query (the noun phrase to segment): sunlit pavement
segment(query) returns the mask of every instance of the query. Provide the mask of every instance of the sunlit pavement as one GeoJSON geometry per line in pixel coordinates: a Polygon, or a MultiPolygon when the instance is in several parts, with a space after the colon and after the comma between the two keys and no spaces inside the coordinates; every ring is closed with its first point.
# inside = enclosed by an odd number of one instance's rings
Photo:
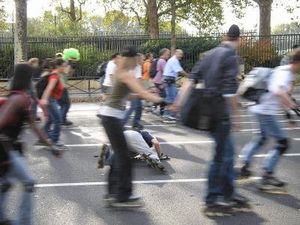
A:
{"type": "MultiPolygon", "coordinates": [[[[288,195],[272,195],[259,192],[255,185],[257,180],[241,185],[237,185],[237,190],[251,199],[253,211],[245,213],[240,213],[232,217],[212,219],[205,217],[201,212],[203,201],[206,191],[206,174],[209,160],[212,155],[212,141],[206,134],[195,131],[179,125],[170,125],[162,123],[161,119],[151,113],[144,113],[143,120],[146,129],[155,135],[162,143],[162,152],[170,156],[171,160],[163,162],[168,173],[162,173],[151,168],[142,162],[135,163],[134,170],[135,191],[142,196],[145,202],[145,207],[133,210],[114,210],[106,207],[102,199],[106,189],[106,182],[107,168],[100,170],[96,169],[97,156],[101,146],[107,139],[99,120],[95,115],[98,109],[98,104],[81,103],[72,105],[69,119],[74,122],[73,126],[63,128],[62,139],[69,149],[60,160],[55,158],[49,152],[37,147],[32,147],[36,139],[29,129],[25,131],[24,138],[29,142],[26,156],[32,172],[37,182],[35,196],[34,221],[36,225],[90,225],[103,224],[138,225],[155,224],[159,225],[204,224],[270,224],[275,225],[290,224],[299,224],[300,218],[300,149],[300,117],[296,127],[290,128],[287,123],[286,119],[282,117],[282,125],[290,135],[292,147],[281,160],[276,171],[278,177],[288,182],[288,195]]],[[[241,131],[234,134],[236,150],[236,164],[240,162],[238,157],[241,149],[257,132],[257,124],[254,117],[245,110],[241,110],[241,131]]],[[[269,142],[269,145],[256,155],[252,169],[256,178],[261,176],[261,169],[264,155],[268,149],[272,147],[273,142],[269,142]]],[[[16,203],[16,193],[18,188],[13,190],[10,205],[10,214],[15,213],[13,209],[16,203]]]]}

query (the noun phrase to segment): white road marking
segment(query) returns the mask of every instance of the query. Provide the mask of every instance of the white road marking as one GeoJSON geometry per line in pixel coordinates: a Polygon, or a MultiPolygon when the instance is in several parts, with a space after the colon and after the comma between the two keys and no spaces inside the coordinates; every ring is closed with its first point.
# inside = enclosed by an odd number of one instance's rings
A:
{"type": "MultiPolygon", "coordinates": [[[[107,182],[80,182],[76,183],[65,183],[45,184],[36,184],[35,187],[40,188],[62,187],[69,187],[88,186],[102,186],[107,185],[107,182]]],[[[200,178],[198,179],[178,179],[158,180],[149,180],[133,181],[134,184],[153,184],[172,183],[184,183],[207,182],[207,178],[200,178]]],[[[256,180],[258,180],[262,178],[260,177],[251,177],[251,179],[256,180]]]]}
{"type": "MultiPolygon", "coordinates": [[[[209,144],[215,142],[212,140],[204,140],[200,141],[176,141],[164,142],[160,142],[161,145],[166,145],[183,144],[209,144]]],[[[70,147],[97,147],[102,146],[102,144],[96,143],[92,143],[88,144],[68,144],[65,146],[70,147]]],[[[300,138],[292,138],[292,140],[296,141],[300,141],[300,138]]]]}
{"type": "MultiPolygon", "coordinates": [[[[202,144],[213,143],[213,141],[211,140],[204,140],[202,141],[178,141],[164,142],[160,142],[160,145],[165,145],[182,144],[202,144]]],[[[65,145],[68,147],[95,147],[102,146],[102,144],[98,144],[97,143],[93,144],[73,144],[65,145]]]]}
{"type": "MultiPolygon", "coordinates": [[[[256,120],[254,121],[244,121],[236,123],[234,124],[247,124],[258,123],[256,120]]],[[[284,123],[289,122],[289,120],[280,120],[277,122],[284,123]]],[[[300,122],[300,120],[292,120],[295,122],[300,122]]]]}
{"type": "MultiPolygon", "coordinates": [[[[248,132],[259,131],[259,129],[241,129],[240,132],[248,132]]],[[[289,131],[296,130],[300,130],[300,127],[295,127],[291,128],[287,127],[288,128],[281,128],[284,130],[291,130],[289,131]]]]}
{"type": "MultiPolygon", "coordinates": [[[[290,157],[296,156],[300,156],[300,153],[286,153],[288,154],[283,154],[283,156],[290,157]]],[[[258,158],[263,158],[267,156],[267,154],[256,154],[258,155],[254,155],[253,157],[258,158]]],[[[239,158],[242,158],[244,156],[242,155],[238,155],[239,158]]]]}

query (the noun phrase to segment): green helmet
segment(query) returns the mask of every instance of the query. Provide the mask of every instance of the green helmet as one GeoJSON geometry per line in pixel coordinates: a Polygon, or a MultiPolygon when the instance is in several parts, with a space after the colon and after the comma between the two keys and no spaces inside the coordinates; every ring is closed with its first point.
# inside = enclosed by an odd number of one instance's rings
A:
{"type": "Polygon", "coordinates": [[[71,59],[79,61],[80,59],[80,54],[78,50],[79,49],[72,48],[68,48],[70,49],[64,49],[63,54],[63,58],[66,62],[67,61],[71,59]]]}

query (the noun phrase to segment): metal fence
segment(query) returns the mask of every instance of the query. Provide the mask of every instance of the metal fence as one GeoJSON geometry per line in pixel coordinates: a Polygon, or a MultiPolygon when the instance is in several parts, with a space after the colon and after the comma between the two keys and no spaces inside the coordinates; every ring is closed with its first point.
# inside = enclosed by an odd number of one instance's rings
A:
{"type": "MultiPolygon", "coordinates": [[[[141,53],[154,52],[157,56],[160,49],[165,47],[170,48],[170,38],[150,39],[146,36],[108,36],[104,37],[94,36],[90,37],[28,37],[28,58],[35,57],[42,59],[53,57],[57,52],[61,52],[66,48],[74,47],[79,49],[81,54],[81,59],[75,74],[73,78],[80,79],[88,79],[95,78],[95,72],[98,65],[102,62],[108,60],[113,53],[121,51],[127,45],[136,45],[141,53]]],[[[261,65],[274,67],[278,64],[282,56],[292,49],[292,45],[300,43],[300,34],[295,34],[273,35],[266,37],[262,37],[250,34],[247,34],[242,37],[242,45],[239,53],[245,61],[246,69],[250,69],[253,66],[261,65]]],[[[185,55],[182,64],[186,70],[190,70],[199,57],[199,54],[208,50],[218,45],[222,39],[222,35],[213,35],[215,36],[189,37],[177,37],[177,47],[183,49],[185,55]]],[[[0,79],[8,79],[12,75],[14,50],[13,41],[12,37],[0,35],[0,79]]]]}

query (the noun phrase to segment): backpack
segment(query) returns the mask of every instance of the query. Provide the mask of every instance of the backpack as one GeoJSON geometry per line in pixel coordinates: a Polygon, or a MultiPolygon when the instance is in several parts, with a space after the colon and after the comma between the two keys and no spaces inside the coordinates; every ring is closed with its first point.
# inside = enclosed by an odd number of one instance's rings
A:
{"type": "Polygon", "coordinates": [[[105,74],[108,62],[104,62],[100,64],[97,68],[96,72],[96,76],[100,78],[104,76],[105,74]]]}
{"type": "Polygon", "coordinates": [[[263,95],[268,92],[268,83],[271,76],[273,72],[273,69],[269,68],[261,67],[255,67],[246,75],[244,80],[241,83],[237,91],[238,95],[247,100],[249,100],[258,103],[262,95],[263,95]]]}
{"type": "MultiPolygon", "coordinates": [[[[49,74],[44,76],[39,79],[35,86],[36,90],[36,92],[38,99],[41,99],[46,88],[48,84],[49,78],[52,74],[53,73],[49,73],[49,74]]],[[[59,82],[58,81],[56,85],[58,85],[59,82]]]]}
{"type": "MultiPolygon", "coordinates": [[[[195,64],[190,74],[194,81],[193,85],[187,96],[185,97],[180,111],[181,121],[185,126],[195,129],[203,131],[213,131],[218,121],[226,119],[229,116],[226,110],[226,102],[223,96],[214,94],[210,89],[206,87],[206,80],[208,75],[210,74],[209,71],[212,65],[212,58],[217,57],[221,58],[217,60],[222,61],[223,57],[227,57],[228,50],[223,47],[222,48],[218,47],[206,53],[204,57],[195,64]]],[[[223,85],[220,82],[219,85],[223,85]]]]}
{"type": "Polygon", "coordinates": [[[150,69],[150,73],[149,71],[150,75],[150,79],[151,77],[152,79],[156,76],[157,72],[157,67],[158,59],[154,59],[151,64],[150,69]]]}

